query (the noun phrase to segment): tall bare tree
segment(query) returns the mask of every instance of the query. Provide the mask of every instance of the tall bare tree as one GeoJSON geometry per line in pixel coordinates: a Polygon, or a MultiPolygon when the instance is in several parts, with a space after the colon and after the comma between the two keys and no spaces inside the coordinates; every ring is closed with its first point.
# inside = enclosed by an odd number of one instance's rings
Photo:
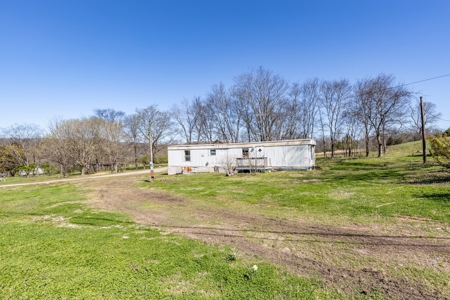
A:
{"type": "Polygon", "coordinates": [[[361,79],[363,80],[358,80],[354,86],[354,100],[351,107],[353,111],[353,114],[359,122],[363,125],[366,157],[368,157],[370,153],[370,135],[373,128],[370,119],[373,112],[373,106],[370,97],[371,79],[361,79]]]}
{"type": "Polygon", "coordinates": [[[173,122],[172,124],[170,113],[158,110],[156,105],[151,105],[146,108],[142,109],[137,109],[136,112],[139,124],[138,130],[144,142],[146,142],[149,146],[149,151],[155,155],[159,149],[157,146],[162,143],[170,144],[173,140],[173,122]]]}
{"type": "Polygon", "coordinates": [[[349,103],[344,110],[343,115],[344,122],[343,127],[343,133],[344,135],[342,141],[342,146],[345,151],[346,155],[351,156],[354,151],[358,146],[358,141],[361,137],[360,134],[362,130],[361,124],[358,120],[357,116],[354,112],[354,104],[349,103]]]}
{"type": "Polygon", "coordinates": [[[335,157],[335,145],[338,140],[341,133],[341,129],[344,120],[343,113],[350,100],[352,88],[348,80],[344,79],[339,80],[329,81],[323,81],[320,88],[322,97],[322,102],[321,102],[324,112],[331,142],[331,157],[335,157]]]}
{"type": "Polygon", "coordinates": [[[200,139],[201,134],[199,131],[199,124],[201,116],[199,111],[197,111],[198,105],[197,103],[201,103],[200,97],[196,97],[191,101],[184,99],[179,105],[174,105],[171,110],[172,115],[179,129],[178,131],[184,141],[188,144],[190,144],[196,141],[197,143],[200,139]]]}
{"type": "Polygon", "coordinates": [[[48,133],[45,138],[45,147],[48,154],[48,159],[53,162],[59,165],[62,176],[66,178],[69,166],[74,165],[73,156],[70,152],[72,150],[70,141],[69,143],[68,133],[67,122],[59,118],[55,118],[49,121],[48,126],[48,133]]]}
{"type": "Polygon", "coordinates": [[[70,151],[69,151],[71,158],[81,167],[81,175],[85,175],[90,169],[91,164],[96,153],[98,153],[100,146],[100,120],[96,118],[88,118],[84,117],[80,119],[74,119],[65,121],[64,128],[65,132],[64,133],[68,140],[70,151]]]}
{"type": "Polygon", "coordinates": [[[318,112],[320,108],[320,102],[321,98],[320,89],[320,82],[318,78],[315,78],[306,80],[301,86],[302,104],[304,117],[302,124],[303,131],[300,138],[308,138],[312,139],[314,136],[314,131],[316,124],[316,120],[318,112]]]}
{"type": "Polygon", "coordinates": [[[320,105],[320,82],[316,77],[314,79],[310,79],[301,84],[299,83],[293,83],[289,90],[289,100],[288,107],[286,111],[285,133],[282,138],[294,139],[298,138],[307,139],[313,139],[317,120],[316,120],[320,105]]]}
{"type": "Polygon", "coordinates": [[[124,142],[124,125],[125,113],[121,111],[116,111],[113,109],[95,109],[94,112],[96,117],[102,121],[99,122],[100,128],[100,134],[102,150],[108,158],[110,162],[114,172],[118,172],[118,164],[119,160],[123,160],[124,156],[125,147],[124,142]]]}
{"type": "Polygon", "coordinates": [[[301,136],[303,121],[304,116],[302,112],[301,87],[300,83],[294,83],[289,87],[287,107],[285,114],[285,120],[284,124],[283,129],[282,139],[295,139],[301,136]]]}
{"type": "Polygon", "coordinates": [[[363,90],[363,97],[367,103],[367,117],[375,133],[378,147],[378,157],[381,157],[386,150],[386,142],[385,133],[388,128],[394,124],[402,124],[407,113],[407,109],[412,93],[412,92],[403,85],[399,85],[395,84],[395,77],[392,75],[387,75],[383,73],[372,79],[368,79],[363,90]]]}
{"type": "Polygon", "coordinates": [[[139,151],[138,153],[139,145],[139,119],[137,114],[133,114],[128,116],[127,116],[124,121],[124,129],[125,139],[127,143],[131,143],[132,146],[133,156],[135,166],[136,170],[138,167],[139,151]]]}
{"type": "Polygon", "coordinates": [[[285,79],[269,70],[259,67],[242,74],[235,79],[234,91],[240,102],[247,111],[243,113],[245,123],[248,128],[247,131],[252,134],[252,140],[267,141],[280,139],[282,132],[282,127],[287,106],[287,97],[286,93],[289,86],[285,79]]]}
{"type": "Polygon", "coordinates": [[[237,110],[237,99],[232,97],[230,93],[225,88],[224,83],[219,83],[221,84],[211,86],[211,90],[208,94],[206,99],[205,108],[208,112],[207,114],[213,118],[212,125],[214,125],[216,138],[220,140],[224,140],[233,142],[237,142],[239,138],[239,133],[241,118],[239,113],[237,110]]]}
{"type": "Polygon", "coordinates": [[[121,122],[108,122],[104,121],[99,125],[101,126],[102,148],[104,152],[108,158],[112,166],[114,172],[118,172],[118,165],[119,161],[123,161],[125,155],[124,132],[124,124],[121,122]]]}

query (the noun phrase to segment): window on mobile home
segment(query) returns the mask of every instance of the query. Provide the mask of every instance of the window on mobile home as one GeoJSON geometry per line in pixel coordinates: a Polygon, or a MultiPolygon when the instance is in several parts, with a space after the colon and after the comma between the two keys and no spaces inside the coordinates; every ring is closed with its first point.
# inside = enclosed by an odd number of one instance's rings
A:
{"type": "Polygon", "coordinates": [[[216,149],[210,149],[210,154],[211,156],[215,156],[216,154],[216,149]]]}
{"type": "Polygon", "coordinates": [[[249,148],[242,148],[242,154],[243,158],[248,158],[249,156],[249,148]]]}
{"type": "Polygon", "coordinates": [[[185,161],[191,161],[190,152],[190,150],[186,150],[184,151],[185,157],[185,161]]]}

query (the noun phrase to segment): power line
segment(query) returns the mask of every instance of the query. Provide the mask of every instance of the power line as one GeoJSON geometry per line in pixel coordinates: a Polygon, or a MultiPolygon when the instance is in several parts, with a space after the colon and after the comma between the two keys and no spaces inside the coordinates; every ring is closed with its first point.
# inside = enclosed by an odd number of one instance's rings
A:
{"type": "Polygon", "coordinates": [[[403,86],[408,85],[414,84],[426,81],[428,81],[444,77],[449,76],[450,76],[450,72],[449,74],[447,74],[431,78],[420,80],[418,81],[405,84],[403,84],[403,86]]]}
{"type": "MultiPolygon", "coordinates": [[[[444,77],[450,76],[450,74],[447,74],[439,76],[426,79],[420,80],[418,81],[405,84],[403,84],[403,86],[408,85],[414,84],[426,81],[428,81],[444,77]]],[[[437,119],[441,121],[450,122],[450,120],[443,119],[438,117],[436,117],[437,119]]]]}
{"type": "Polygon", "coordinates": [[[442,121],[450,122],[450,120],[443,119],[438,117],[435,117],[438,119],[442,121]]]}

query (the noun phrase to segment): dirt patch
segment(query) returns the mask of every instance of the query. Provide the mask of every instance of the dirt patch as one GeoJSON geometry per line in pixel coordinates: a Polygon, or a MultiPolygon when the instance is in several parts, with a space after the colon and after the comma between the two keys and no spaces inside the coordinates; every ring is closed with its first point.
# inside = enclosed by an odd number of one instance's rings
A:
{"type": "Polygon", "coordinates": [[[134,187],[135,178],[123,178],[92,183],[83,183],[83,187],[92,191],[89,195],[90,206],[109,211],[119,211],[129,214],[138,224],[154,226],[165,232],[175,233],[210,244],[228,244],[237,249],[238,257],[265,261],[282,266],[292,273],[300,276],[317,277],[321,279],[328,285],[350,295],[363,295],[380,294],[389,299],[449,299],[450,291],[448,287],[450,280],[440,288],[425,281],[409,279],[408,269],[429,269],[442,274],[450,274],[450,239],[446,230],[431,235],[416,225],[423,220],[409,220],[408,224],[389,225],[389,227],[351,225],[343,227],[325,226],[318,220],[303,220],[300,213],[294,214],[284,217],[271,217],[261,212],[256,205],[228,202],[223,205],[188,199],[154,189],[142,189],[134,187]]]}

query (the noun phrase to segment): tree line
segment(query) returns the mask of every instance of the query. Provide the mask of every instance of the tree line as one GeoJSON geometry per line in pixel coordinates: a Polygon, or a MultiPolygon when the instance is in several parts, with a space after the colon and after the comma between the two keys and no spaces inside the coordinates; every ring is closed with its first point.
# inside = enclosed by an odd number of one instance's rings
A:
{"type": "MultiPolygon", "coordinates": [[[[299,82],[290,83],[285,79],[269,70],[260,67],[248,71],[236,77],[232,86],[228,89],[221,83],[213,85],[204,98],[195,97],[191,100],[186,100],[172,109],[173,117],[178,129],[178,133],[184,143],[209,143],[219,140],[234,142],[266,141],[290,139],[315,139],[323,144],[322,150],[330,150],[333,158],[337,144],[345,145],[350,151],[360,139],[364,140],[366,155],[369,155],[371,139],[375,137],[379,157],[385,152],[389,137],[395,132],[404,131],[412,132],[416,137],[420,136],[421,127],[419,102],[415,100],[415,93],[405,85],[398,83],[393,75],[380,74],[375,77],[363,78],[352,84],[347,79],[329,80],[321,80],[314,78],[299,82]]],[[[436,107],[433,103],[425,102],[425,120],[427,128],[433,128],[441,114],[436,111],[436,107]]]]}
{"type": "MultiPolygon", "coordinates": [[[[366,156],[372,151],[371,143],[375,142],[378,156],[382,156],[394,134],[405,130],[418,137],[421,129],[420,108],[414,92],[408,85],[400,84],[393,75],[382,74],[357,80],[353,84],[347,79],[325,80],[314,78],[292,83],[270,70],[261,67],[251,69],[235,77],[232,85],[228,88],[222,83],[212,85],[204,97],[185,99],[168,110],[160,110],[156,104],[140,109],[129,115],[111,108],[94,110],[92,116],[66,120],[57,118],[51,119],[45,131],[35,125],[19,124],[2,130],[0,149],[0,172],[8,172],[13,175],[20,170],[28,175],[33,174],[37,166],[58,166],[63,177],[75,167],[83,174],[98,171],[99,166],[106,164],[116,173],[124,163],[136,166],[140,163],[146,163],[151,148],[156,157],[164,157],[164,146],[176,143],[196,143],[269,141],[291,139],[315,139],[324,153],[329,150],[334,158],[337,147],[344,150],[350,154],[362,142],[366,156]]],[[[433,103],[425,102],[425,120],[427,128],[432,128],[440,116],[433,103]]]]}

